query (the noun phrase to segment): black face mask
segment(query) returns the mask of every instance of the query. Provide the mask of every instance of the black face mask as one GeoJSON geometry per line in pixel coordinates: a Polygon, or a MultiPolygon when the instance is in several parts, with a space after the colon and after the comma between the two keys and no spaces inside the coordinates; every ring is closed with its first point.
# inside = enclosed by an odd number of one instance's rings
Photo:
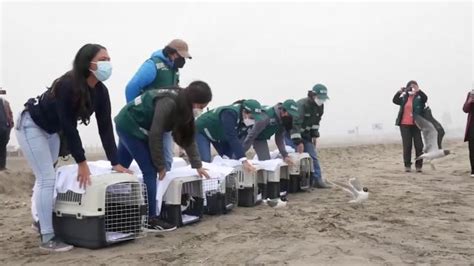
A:
{"type": "Polygon", "coordinates": [[[292,129],[293,125],[293,120],[291,116],[284,116],[286,117],[281,117],[282,124],[283,126],[286,130],[286,131],[290,131],[292,129]]]}
{"type": "Polygon", "coordinates": [[[183,68],[183,67],[185,64],[185,58],[183,57],[179,57],[175,59],[174,59],[173,63],[175,68],[177,69],[179,68],[183,68]]]}

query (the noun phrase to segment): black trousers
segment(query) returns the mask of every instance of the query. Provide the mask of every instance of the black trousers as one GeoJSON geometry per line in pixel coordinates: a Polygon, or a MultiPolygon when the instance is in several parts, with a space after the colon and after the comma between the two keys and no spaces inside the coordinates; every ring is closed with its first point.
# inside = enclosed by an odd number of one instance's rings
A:
{"type": "Polygon", "coordinates": [[[10,138],[10,129],[0,129],[0,170],[1,170],[5,169],[6,165],[7,150],[6,149],[8,143],[10,138]]]}
{"type": "Polygon", "coordinates": [[[471,174],[474,174],[474,139],[472,139],[468,141],[469,151],[470,162],[471,168],[471,174]]]}
{"type": "MultiPolygon", "coordinates": [[[[400,129],[402,138],[403,148],[403,158],[405,167],[411,167],[412,151],[413,143],[415,147],[415,153],[416,157],[423,155],[423,143],[422,139],[421,132],[417,126],[413,125],[400,125],[400,129]]],[[[415,163],[416,168],[421,168],[423,164],[423,160],[420,160],[415,163]]]]}

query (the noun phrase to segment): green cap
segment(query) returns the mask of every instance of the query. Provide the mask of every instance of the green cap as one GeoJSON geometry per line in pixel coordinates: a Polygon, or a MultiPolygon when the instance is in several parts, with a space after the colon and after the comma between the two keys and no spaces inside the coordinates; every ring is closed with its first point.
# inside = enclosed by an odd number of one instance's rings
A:
{"type": "Polygon", "coordinates": [[[318,97],[319,98],[324,100],[329,99],[328,95],[327,94],[327,90],[326,86],[325,86],[321,84],[316,84],[312,89],[312,90],[318,97]]]}
{"type": "Polygon", "coordinates": [[[256,121],[258,121],[262,119],[262,108],[261,104],[258,101],[251,99],[247,100],[245,100],[242,104],[243,109],[251,113],[253,117],[256,121]]]}
{"type": "Polygon", "coordinates": [[[297,103],[293,100],[292,99],[288,99],[282,103],[282,107],[293,117],[298,117],[299,115],[298,107],[297,103]]]}

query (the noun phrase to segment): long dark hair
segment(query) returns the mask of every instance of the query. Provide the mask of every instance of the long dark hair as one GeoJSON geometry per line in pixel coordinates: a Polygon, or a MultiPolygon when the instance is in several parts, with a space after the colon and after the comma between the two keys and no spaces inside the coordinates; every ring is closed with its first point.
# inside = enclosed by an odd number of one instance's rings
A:
{"type": "Polygon", "coordinates": [[[212,99],[212,91],[208,84],[202,81],[194,81],[186,88],[180,90],[176,98],[177,110],[177,121],[174,125],[172,136],[175,142],[182,147],[187,147],[191,145],[194,140],[195,128],[195,123],[192,104],[194,103],[199,104],[208,104],[212,99]]]}
{"type": "Polygon", "coordinates": [[[80,48],[75,57],[73,63],[73,68],[59,78],[55,80],[51,86],[52,95],[54,96],[55,92],[62,80],[67,79],[71,79],[73,88],[73,107],[75,110],[77,115],[77,119],[86,125],[89,123],[92,108],[93,108],[88,84],[87,83],[87,78],[92,74],[89,69],[91,61],[101,49],[107,50],[106,48],[98,44],[86,44],[80,48]]]}

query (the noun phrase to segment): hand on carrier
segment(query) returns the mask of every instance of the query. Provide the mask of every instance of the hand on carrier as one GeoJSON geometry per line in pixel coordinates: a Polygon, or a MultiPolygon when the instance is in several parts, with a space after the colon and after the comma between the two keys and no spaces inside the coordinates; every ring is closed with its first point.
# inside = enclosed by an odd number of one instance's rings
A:
{"type": "Polygon", "coordinates": [[[204,178],[209,179],[210,177],[207,171],[207,169],[201,167],[201,168],[196,169],[198,174],[201,178],[204,178]]]}
{"type": "Polygon", "coordinates": [[[88,166],[87,161],[84,161],[78,164],[78,173],[77,180],[79,183],[80,188],[84,188],[85,189],[87,185],[91,185],[91,181],[90,176],[91,175],[90,170],[88,166]]]}
{"type": "Polygon", "coordinates": [[[284,162],[290,166],[293,166],[294,164],[293,160],[288,156],[287,155],[284,159],[284,162]]]}
{"type": "Polygon", "coordinates": [[[119,164],[117,164],[112,167],[114,171],[121,173],[124,173],[133,174],[133,171],[130,170],[126,168],[119,164]]]}
{"type": "Polygon", "coordinates": [[[302,143],[301,142],[298,146],[297,144],[296,151],[301,154],[302,153],[304,152],[304,144],[302,143]]]}
{"type": "Polygon", "coordinates": [[[243,161],[243,167],[246,172],[255,172],[256,170],[256,169],[248,160],[244,160],[246,161],[243,161]]]}
{"type": "Polygon", "coordinates": [[[159,180],[163,180],[166,174],[166,169],[163,169],[159,171],[159,180]]]}

